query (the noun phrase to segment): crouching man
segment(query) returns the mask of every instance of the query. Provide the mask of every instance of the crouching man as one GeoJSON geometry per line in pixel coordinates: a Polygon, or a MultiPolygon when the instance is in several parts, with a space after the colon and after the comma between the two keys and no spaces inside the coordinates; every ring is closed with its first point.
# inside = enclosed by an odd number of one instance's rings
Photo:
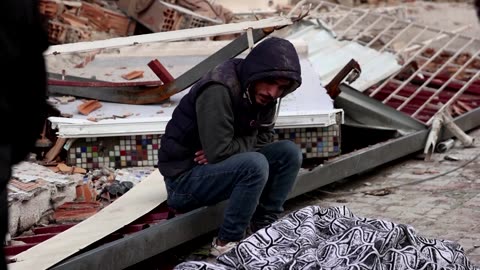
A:
{"type": "Polygon", "coordinates": [[[231,59],[217,66],[196,83],[182,99],[174,111],[161,141],[158,167],[165,179],[168,195],[167,205],[179,211],[188,211],[202,206],[214,204],[229,199],[218,235],[212,243],[211,254],[218,257],[232,248],[244,237],[246,230],[255,231],[275,221],[282,212],[284,203],[294,183],[302,162],[301,150],[292,142],[288,140],[273,142],[273,128],[278,112],[277,103],[284,97],[298,88],[301,83],[301,70],[298,55],[293,45],[285,39],[271,37],[260,43],[243,59],[231,59]]]}

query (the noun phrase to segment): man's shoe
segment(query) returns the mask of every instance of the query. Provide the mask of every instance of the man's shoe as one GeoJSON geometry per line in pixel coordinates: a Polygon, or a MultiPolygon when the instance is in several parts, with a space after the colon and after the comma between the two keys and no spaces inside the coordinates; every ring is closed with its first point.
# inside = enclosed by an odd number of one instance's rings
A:
{"type": "Polygon", "coordinates": [[[229,251],[233,248],[239,243],[237,242],[228,242],[226,245],[222,246],[218,245],[217,242],[217,237],[214,237],[211,247],[210,252],[211,255],[217,257],[229,251]]]}
{"type": "Polygon", "coordinates": [[[259,230],[263,229],[265,227],[269,225],[260,225],[256,223],[251,222],[247,228],[246,233],[246,237],[248,237],[255,233],[259,230]]]}

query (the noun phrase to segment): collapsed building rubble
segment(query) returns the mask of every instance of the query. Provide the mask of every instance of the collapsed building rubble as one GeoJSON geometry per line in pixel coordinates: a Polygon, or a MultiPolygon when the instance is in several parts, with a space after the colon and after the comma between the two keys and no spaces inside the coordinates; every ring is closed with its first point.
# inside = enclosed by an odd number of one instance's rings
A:
{"type": "Polygon", "coordinates": [[[206,1],[183,0],[175,1],[102,1],[89,1],[43,0],[39,2],[39,12],[45,16],[49,37],[50,44],[62,44],[96,40],[133,35],[146,30],[138,30],[137,25],[138,23],[150,32],[159,32],[200,27],[231,22],[234,16],[229,10],[218,4],[211,4],[206,1]]]}
{"type": "Polygon", "coordinates": [[[57,173],[43,166],[29,162],[24,162],[17,165],[13,168],[13,179],[8,183],[9,197],[9,206],[10,216],[9,233],[14,236],[30,228],[44,218],[48,221],[48,215],[61,204],[65,202],[72,201],[75,197],[75,186],[84,179],[82,174],[74,174],[68,175],[57,173]]]}
{"type": "Polygon", "coordinates": [[[96,3],[91,3],[84,1],[41,0],[39,4],[39,10],[47,19],[49,39],[50,43],[55,44],[71,43],[120,36],[126,36],[134,33],[135,26],[135,22],[114,6],[103,7],[96,3]]]}
{"type": "MultiPolygon", "coordinates": [[[[374,82],[367,88],[353,86],[357,89],[376,99],[425,123],[431,124],[432,118],[436,113],[448,107],[453,115],[457,116],[476,108],[480,106],[477,87],[480,70],[478,54],[480,41],[476,38],[433,28],[366,10],[346,8],[326,2],[310,1],[316,5],[308,17],[328,24],[328,30],[340,40],[350,40],[366,47],[374,49],[380,52],[392,52],[404,68],[396,71],[380,82],[374,82]]],[[[460,26],[459,31],[466,29],[460,26]]],[[[371,57],[370,62],[375,61],[371,57]]]]}

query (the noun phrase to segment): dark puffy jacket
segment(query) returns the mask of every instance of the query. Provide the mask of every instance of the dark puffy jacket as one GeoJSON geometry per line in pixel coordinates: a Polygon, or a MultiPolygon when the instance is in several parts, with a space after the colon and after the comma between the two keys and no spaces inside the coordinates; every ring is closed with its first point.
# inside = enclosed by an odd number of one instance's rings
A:
{"type": "Polygon", "coordinates": [[[257,132],[258,126],[251,123],[260,123],[272,121],[275,110],[275,103],[262,107],[255,106],[249,101],[245,92],[252,83],[258,80],[269,77],[281,77],[291,79],[294,83],[291,88],[281,96],[285,96],[293,91],[301,84],[301,68],[296,50],[289,41],[278,38],[268,38],[253,49],[244,60],[240,59],[231,59],[213,69],[194,85],[188,94],[184,96],[174,111],[171,119],[167,125],[165,133],[162,137],[158,165],[160,172],[166,177],[176,177],[192,168],[196,165],[194,161],[194,153],[202,148],[199,136],[196,113],[196,99],[201,92],[213,84],[221,84],[229,90],[232,101],[234,114],[234,124],[235,136],[248,136],[257,132]]]}

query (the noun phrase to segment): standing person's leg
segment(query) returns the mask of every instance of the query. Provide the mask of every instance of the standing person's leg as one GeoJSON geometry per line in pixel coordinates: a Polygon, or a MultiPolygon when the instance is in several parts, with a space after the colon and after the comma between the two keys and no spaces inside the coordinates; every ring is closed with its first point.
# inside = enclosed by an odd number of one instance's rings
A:
{"type": "Polygon", "coordinates": [[[180,211],[187,211],[202,206],[215,204],[226,199],[230,199],[224,214],[224,219],[219,231],[218,238],[221,242],[227,243],[241,240],[259,201],[260,196],[268,178],[268,162],[264,155],[256,152],[239,153],[217,164],[209,164],[196,166],[189,172],[175,179],[165,179],[168,195],[168,203],[171,207],[180,211]]]}
{"type": "Polygon", "coordinates": [[[294,184],[302,163],[302,154],[300,149],[294,142],[287,140],[282,140],[267,145],[258,151],[265,156],[269,164],[269,178],[261,196],[259,204],[252,219],[251,226],[251,230],[254,232],[259,229],[268,225],[277,220],[279,215],[284,211],[283,205],[294,184]]]}

